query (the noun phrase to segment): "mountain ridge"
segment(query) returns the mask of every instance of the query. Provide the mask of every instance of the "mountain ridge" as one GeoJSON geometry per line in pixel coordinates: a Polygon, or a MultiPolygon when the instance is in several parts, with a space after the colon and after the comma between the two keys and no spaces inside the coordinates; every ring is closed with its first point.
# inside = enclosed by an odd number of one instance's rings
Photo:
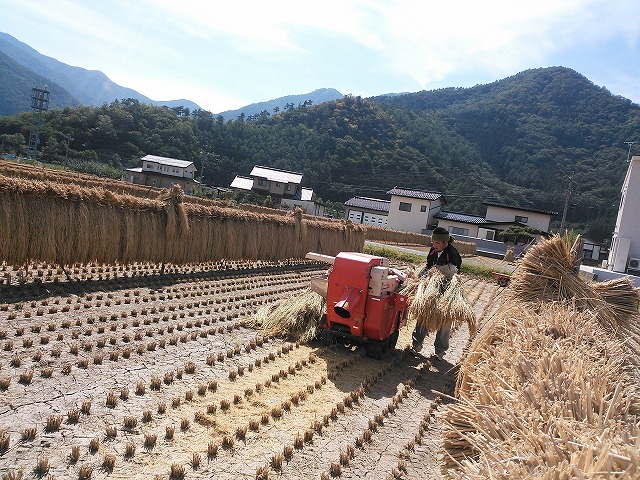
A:
{"type": "Polygon", "coordinates": [[[262,112],[267,111],[270,115],[276,107],[278,111],[284,111],[288,105],[296,107],[309,100],[312,100],[312,105],[316,105],[322,102],[336,100],[344,95],[337,90],[332,88],[321,88],[305,94],[297,94],[289,95],[266,101],[254,103],[237,109],[224,111],[213,116],[222,116],[225,120],[234,119],[243,114],[247,117],[254,115],[258,115],[262,112]]]}
{"type": "Polygon", "coordinates": [[[90,70],[66,64],[54,58],[42,54],[25,43],[6,33],[0,31],[0,52],[6,55],[24,68],[30,70],[35,74],[46,79],[48,83],[55,83],[67,91],[83,105],[97,106],[117,100],[128,98],[134,98],[141,102],[153,105],[170,107],[183,106],[193,110],[201,108],[194,102],[183,99],[179,100],[159,101],[153,100],[131,88],[121,86],[112,81],[102,72],[98,70],[90,70]]]}

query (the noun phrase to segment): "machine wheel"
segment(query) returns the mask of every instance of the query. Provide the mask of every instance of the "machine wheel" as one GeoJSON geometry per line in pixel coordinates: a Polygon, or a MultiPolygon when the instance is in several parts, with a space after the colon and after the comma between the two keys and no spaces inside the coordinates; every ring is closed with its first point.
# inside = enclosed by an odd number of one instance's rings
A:
{"type": "Polygon", "coordinates": [[[394,350],[396,346],[399,336],[399,330],[397,330],[387,339],[388,345],[388,349],[390,350],[394,350]]]}
{"type": "Polygon", "coordinates": [[[332,332],[327,329],[321,328],[316,335],[316,339],[321,345],[325,346],[329,346],[337,342],[332,332]]]}
{"type": "Polygon", "coordinates": [[[384,341],[374,340],[370,340],[365,347],[367,356],[377,359],[381,359],[386,350],[387,342],[388,340],[384,341]]]}

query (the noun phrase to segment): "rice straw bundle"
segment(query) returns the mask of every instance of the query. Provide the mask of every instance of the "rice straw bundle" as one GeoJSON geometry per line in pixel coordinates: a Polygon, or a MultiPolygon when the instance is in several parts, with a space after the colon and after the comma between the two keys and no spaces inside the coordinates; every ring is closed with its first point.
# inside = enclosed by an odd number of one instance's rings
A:
{"type": "Polygon", "coordinates": [[[411,288],[415,288],[415,293],[410,297],[409,308],[409,316],[415,319],[416,323],[431,330],[438,330],[443,327],[450,325],[447,318],[444,316],[438,306],[438,299],[442,294],[448,282],[446,276],[438,268],[434,268],[429,271],[425,277],[421,277],[414,283],[411,288]]]}
{"type": "Polygon", "coordinates": [[[323,297],[308,288],[303,294],[297,293],[286,299],[282,299],[274,304],[261,308],[253,318],[250,324],[259,329],[266,335],[270,335],[294,337],[304,342],[311,340],[315,337],[320,319],[325,309],[325,301],[323,297]]]}
{"type": "Polygon", "coordinates": [[[610,331],[615,331],[619,320],[613,308],[596,293],[593,288],[575,273],[576,259],[572,251],[562,239],[556,235],[550,239],[545,240],[531,248],[525,256],[521,259],[515,272],[511,275],[510,286],[506,293],[511,301],[533,302],[538,301],[571,301],[579,310],[596,312],[599,322],[610,331]]]}
{"type": "Polygon", "coordinates": [[[467,323],[472,337],[476,332],[475,316],[472,309],[468,302],[464,299],[461,278],[454,272],[458,270],[445,267],[437,266],[428,271],[426,277],[420,277],[415,281],[409,283],[401,293],[410,297],[409,315],[416,320],[417,324],[431,331],[436,331],[449,326],[455,331],[462,323],[467,323]]]}
{"type": "Polygon", "coordinates": [[[449,319],[452,326],[452,331],[456,330],[461,325],[466,323],[468,327],[471,339],[476,335],[477,331],[476,319],[472,307],[466,300],[463,295],[462,281],[460,275],[453,275],[443,295],[438,300],[438,306],[442,312],[443,316],[449,319]]]}
{"type": "Polygon", "coordinates": [[[628,277],[624,277],[604,282],[595,282],[591,285],[594,291],[614,310],[619,320],[627,319],[632,316],[638,313],[640,301],[640,293],[638,289],[634,288],[633,284],[628,277]]]}
{"type": "Polygon", "coordinates": [[[456,479],[573,478],[638,478],[640,474],[640,450],[638,446],[640,400],[638,386],[625,369],[621,342],[610,337],[590,312],[581,312],[564,303],[557,302],[552,304],[538,304],[534,311],[526,304],[513,304],[502,309],[471,344],[471,354],[462,362],[461,371],[466,377],[465,388],[458,389],[459,402],[446,407],[443,413],[443,445],[447,458],[447,477],[456,479]]]}

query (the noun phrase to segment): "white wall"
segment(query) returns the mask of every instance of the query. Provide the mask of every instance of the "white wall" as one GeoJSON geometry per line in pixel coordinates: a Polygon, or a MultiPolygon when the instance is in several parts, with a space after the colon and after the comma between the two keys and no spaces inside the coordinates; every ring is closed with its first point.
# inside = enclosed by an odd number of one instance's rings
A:
{"type": "Polygon", "coordinates": [[[629,238],[631,242],[629,249],[628,256],[635,258],[640,258],[640,156],[634,156],[631,160],[625,181],[623,185],[623,191],[621,197],[621,204],[615,231],[617,232],[619,237],[629,238]]]}
{"type": "Polygon", "coordinates": [[[633,156],[629,165],[620,196],[620,207],[609,253],[609,268],[616,272],[622,272],[626,268],[628,258],[640,258],[640,156],[633,156]]]}
{"type": "Polygon", "coordinates": [[[293,210],[297,206],[301,208],[306,213],[310,215],[323,216],[325,209],[324,205],[318,204],[312,201],[289,199],[281,199],[281,206],[289,210],[293,210]]]}
{"type": "Polygon", "coordinates": [[[359,224],[370,225],[381,227],[387,227],[388,223],[388,216],[383,214],[379,214],[360,210],[352,208],[348,208],[345,215],[347,219],[351,221],[355,224],[359,224]]]}
{"type": "Polygon", "coordinates": [[[514,222],[516,216],[527,217],[527,222],[522,222],[529,226],[535,228],[544,232],[548,232],[550,223],[551,216],[548,214],[539,213],[509,208],[487,205],[487,211],[485,217],[487,221],[504,222],[514,222]]]}
{"type": "Polygon", "coordinates": [[[431,201],[422,199],[394,196],[391,199],[389,211],[387,228],[400,231],[408,231],[421,233],[423,229],[427,229],[427,224],[435,223],[433,216],[440,210],[441,204],[441,199],[431,201]],[[411,211],[407,212],[399,209],[401,202],[406,203],[411,205],[411,211]],[[421,207],[424,207],[425,212],[421,212],[421,207]]]}
{"type": "MultiPolygon", "coordinates": [[[[438,219],[438,226],[446,229],[451,232],[450,227],[454,228],[458,228],[467,229],[469,233],[466,233],[466,236],[477,237],[478,235],[478,226],[476,225],[466,223],[462,223],[449,220],[438,219]]],[[[457,233],[453,233],[454,237],[457,233]]]]}

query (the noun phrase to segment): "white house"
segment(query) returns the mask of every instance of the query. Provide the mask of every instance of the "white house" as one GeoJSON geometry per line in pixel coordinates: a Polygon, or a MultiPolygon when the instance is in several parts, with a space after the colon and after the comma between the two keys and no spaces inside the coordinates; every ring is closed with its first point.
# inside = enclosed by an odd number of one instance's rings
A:
{"type": "Polygon", "coordinates": [[[345,218],[351,221],[355,224],[371,225],[381,227],[387,227],[389,211],[390,201],[366,197],[353,197],[345,202],[345,218]]]}
{"type": "MultiPolygon", "coordinates": [[[[438,221],[438,226],[447,229],[451,234],[470,237],[487,240],[499,240],[498,234],[512,226],[517,226],[521,227],[528,226],[520,222],[510,221],[491,221],[481,216],[479,216],[450,212],[440,210],[435,216],[438,221]]],[[[538,230],[539,233],[534,236],[539,240],[545,232],[538,230]]]]}
{"type": "Polygon", "coordinates": [[[617,272],[624,272],[635,275],[640,275],[640,156],[632,156],[626,176],[621,189],[621,200],[608,259],[608,269],[617,272]]]}
{"type": "Polygon", "coordinates": [[[440,211],[441,207],[446,203],[444,198],[440,193],[406,189],[397,186],[386,193],[391,196],[389,207],[388,221],[387,228],[392,230],[422,233],[426,230],[431,230],[436,226],[437,222],[434,217],[436,213],[440,211]]]}
{"type": "MultiPolygon", "coordinates": [[[[438,226],[446,229],[452,234],[473,237],[479,237],[481,231],[485,234],[485,238],[487,238],[486,229],[487,220],[481,216],[471,215],[441,210],[433,216],[438,221],[438,226]]],[[[488,239],[493,240],[492,234],[488,239]]]]}
{"type": "Polygon", "coordinates": [[[299,206],[304,212],[310,215],[324,216],[325,206],[317,202],[317,197],[313,190],[309,188],[301,187],[301,195],[300,199],[294,198],[281,198],[281,207],[288,210],[292,210],[299,206]]]}
{"type": "Polygon", "coordinates": [[[128,174],[127,178],[129,182],[133,183],[161,188],[170,188],[175,184],[181,185],[185,193],[190,194],[195,187],[201,184],[195,179],[196,168],[193,162],[166,157],[151,155],[147,155],[141,158],[142,163],[141,167],[127,169],[128,174]]]}
{"type": "Polygon", "coordinates": [[[513,222],[534,228],[542,232],[548,232],[551,218],[559,213],[541,209],[526,207],[513,206],[492,202],[486,201],[482,203],[487,207],[485,218],[486,220],[496,222],[513,222]]]}
{"type": "Polygon", "coordinates": [[[280,207],[287,210],[292,210],[296,207],[300,207],[307,214],[319,216],[324,216],[325,206],[317,201],[317,197],[313,190],[301,186],[303,175],[302,173],[291,172],[262,166],[254,166],[249,177],[237,175],[229,186],[233,189],[251,191],[261,195],[269,195],[276,199],[280,199],[280,207]]]}

